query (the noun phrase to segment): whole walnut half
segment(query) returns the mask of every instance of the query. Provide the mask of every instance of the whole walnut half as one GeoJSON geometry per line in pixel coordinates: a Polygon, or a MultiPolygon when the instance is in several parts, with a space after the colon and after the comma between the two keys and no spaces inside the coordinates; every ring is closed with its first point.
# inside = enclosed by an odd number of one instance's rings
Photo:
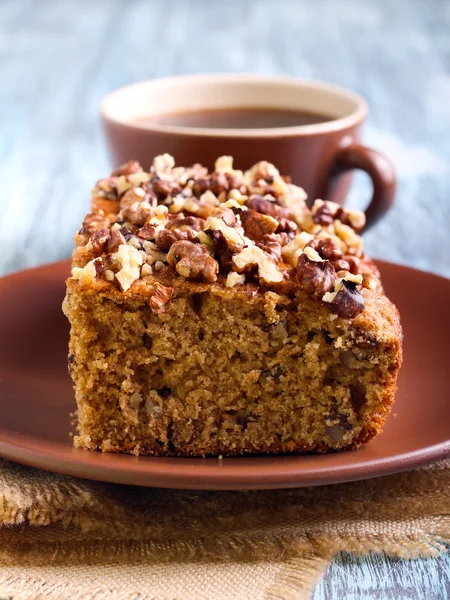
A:
{"type": "Polygon", "coordinates": [[[297,269],[297,278],[301,285],[301,289],[307,294],[315,298],[321,298],[327,292],[334,288],[334,284],[337,278],[335,270],[329,261],[325,260],[319,261],[310,260],[305,254],[301,254],[298,260],[297,269]]]}
{"type": "Polygon", "coordinates": [[[200,279],[210,283],[217,281],[218,265],[217,261],[211,257],[207,248],[187,240],[182,240],[174,243],[169,250],[167,257],[168,262],[179,274],[188,279],[200,279]]]}

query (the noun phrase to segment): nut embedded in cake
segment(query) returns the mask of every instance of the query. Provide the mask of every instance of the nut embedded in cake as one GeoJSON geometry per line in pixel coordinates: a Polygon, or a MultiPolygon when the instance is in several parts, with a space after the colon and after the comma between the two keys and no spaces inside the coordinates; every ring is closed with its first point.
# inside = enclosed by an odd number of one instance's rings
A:
{"type": "Polygon", "coordinates": [[[359,231],[364,227],[364,214],[318,199],[309,210],[304,192],[268,162],[260,162],[245,173],[234,168],[231,157],[219,157],[212,174],[200,165],[177,167],[169,154],[156,157],[149,173],[131,160],[94,186],[91,211],[76,236],[72,271],[63,308],[71,324],[69,365],[78,404],[78,433],[74,443],[82,448],[138,454],[194,456],[313,451],[318,452],[356,448],[381,432],[393,402],[401,359],[401,330],[397,310],[384,294],[376,266],[364,253],[359,231]]]}

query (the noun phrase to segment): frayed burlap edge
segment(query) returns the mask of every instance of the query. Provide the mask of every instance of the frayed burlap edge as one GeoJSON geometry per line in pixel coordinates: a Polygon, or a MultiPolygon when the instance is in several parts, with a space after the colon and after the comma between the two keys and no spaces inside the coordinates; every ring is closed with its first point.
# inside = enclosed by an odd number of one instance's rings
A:
{"type": "MultiPolygon", "coordinates": [[[[263,595],[268,600],[290,600],[307,598],[334,556],[343,550],[358,555],[374,552],[407,559],[438,556],[450,541],[450,460],[429,467],[384,478],[329,487],[257,492],[190,492],[133,488],[86,481],[38,471],[3,461],[0,466],[0,563],[5,569],[0,578],[0,595],[21,598],[100,600],[116,597],[103,590],[68,586],[64,592],[41,580],[9,578],[7,567],[48,565],[157,564],[224,564],[265,561],[279,565],[278,573],[263,595]],[[21,584],[33,593],[21,597],[21,584]]],[[[143,600],[154,597],[124,592],[123,598],[143,600]]]]}

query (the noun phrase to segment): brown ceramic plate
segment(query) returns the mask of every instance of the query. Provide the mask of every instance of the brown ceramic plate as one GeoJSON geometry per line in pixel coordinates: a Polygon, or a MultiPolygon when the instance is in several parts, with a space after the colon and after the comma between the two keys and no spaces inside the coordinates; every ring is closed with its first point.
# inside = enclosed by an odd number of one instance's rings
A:
{"type": "Polygon", "coordinates": [[[448,341],[450,337],[450,314],[448,310],[450,295],[450,280],[408,268],[381,262],[379,264],[388,294],[400,309],[405,336],[405,360],[400,376],[396,402],[383,434],[360,450],[324,455],[298,455],[215,459],[139,457],[91,452],[72,448],[70,414],[76,407],[67,368],[68,325],[60,309],[70,263],[60,262],[0,278],[0,456],[39,468],[91,479],[147,486],[201,489],[244,489],[296,487],[327,484],[373,477],[409,469],[450,455],[450,371],[448,359],[448,341]]]}

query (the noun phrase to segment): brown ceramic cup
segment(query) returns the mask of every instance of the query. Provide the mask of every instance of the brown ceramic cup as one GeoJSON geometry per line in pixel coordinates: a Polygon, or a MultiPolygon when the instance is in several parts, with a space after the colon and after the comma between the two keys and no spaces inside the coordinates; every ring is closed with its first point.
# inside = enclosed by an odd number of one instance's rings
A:
{"type": "Polygon", "coordinates": [[[372,178],[373,194],[366,210],[367,226],[371,226],[386,213],[393,201],[395,190],[395,175],[392,165],[386,157],[360,143],[361,129],[368,112],[367,103],[355,93],[327,83],[284,77],[221,74],[223,75],[195,75],[172,77],[142,82],[119,89],[106,96],[101,103],[101,115],[108,142],[111,159],[114,167],[130,159],[136,159],[145,167],[149,166],[155,156],[166,152],[173,155],[178,165],[188,165],[199,162],[211,169],[217,157],[224,154],[233,156],[235,168],[246,169],[260,160],[266,160],[275,164],[282,174],[290,175],[294,183],[304,188],[311,203],[316,197],[343,203],[350,184],[351,173],[355,168],[364,171],[372,178]],[[325,122],[289,127],[256,129],[216,129],[139,123],[150,115],[228,108],[268,107],[319,113],[331,117],[325,122]]]}

